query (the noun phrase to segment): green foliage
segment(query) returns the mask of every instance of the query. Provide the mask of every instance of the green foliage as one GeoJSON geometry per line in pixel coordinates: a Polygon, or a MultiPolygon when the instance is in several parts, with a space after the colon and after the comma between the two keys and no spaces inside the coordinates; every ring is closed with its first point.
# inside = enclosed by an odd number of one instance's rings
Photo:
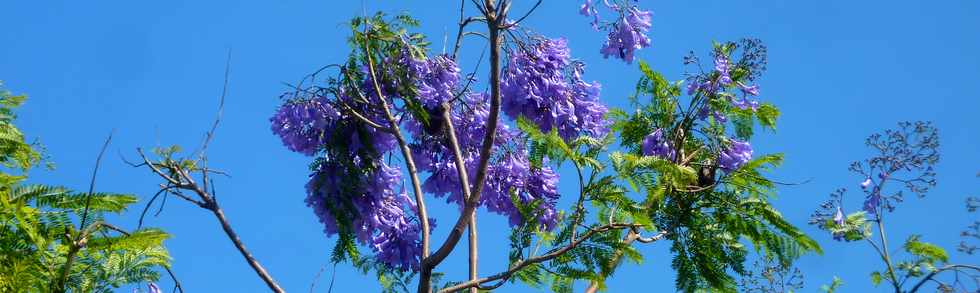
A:
{"type": "Polygon", "coordinates": [[[704,102],[732,117],[732,123],[727,125],[711,119],[706,124],[693,121],[691,110],[679,111],[680,82],[669,82],[643,62],[640,67],[643,76],[637,86],[637,95],[631,98],[637,109],[632,113],[620,110],[610,111],[610,117],[614,120],[613,129],[620,134],[623,151],[610,152],[609,160],[619,180],[626,183],[632,191],[646,192],[646,200],[634,204],[646,213],[646,226],[667,230],[673,254],[672,266],[677,272],[677,288],[685,292],[711,291],[736,292],[736,282],[731,273],[740,274],[746,272],[743,264],[750,244],[756,252],[772,258],[785,267],[804,253],[821,251],[818,244],[785,219],[768,201],[775,193],[775,184],[763,174],[781,164],[784,156],[776,154],[758,156],[738,169],[724,174],[716,171],[716,152],[726,144],[726,126],[731,125],[736,137],[747,141],[752,135],[756,119],[763,128],[774,129],[779,112],[772,104],[762,104],[757,111],[739,109],[728,105],[727,99],[699,94],[692,97],[691,106],[704,102]],[[642,140],[655,129],[661,129],[672,145],[679,146],[677,158],[643,156],[641,152],[642,140]],[[645,105],[638,102],[643,95],[650,95],[650,103],[645,105]]]}
{"type": "Polygon", "coordinates": [[[921,277],[929,273],[937,271],[937,266],[949,262],[949,257],[946,251],[940,247],[930,243],[920,241],[920,235],[911,235],[905,242],[903,246],[904,251],[910,255],[911,259],[898,262],[896,265],[897,270],[909,277],[921,277]]]}
{"type": "MultiPolygon", "coordinates": [[[[569,214],[559,217],[558,228],[552,232],[539,230],[530,215],[524,215],[526,223],[512,230],[510,261],[512,265],[562,247],[576,240],[582,240],[580,244],[547,262],[529,265],[509,279],[538,288],[546,286],[554,292],[571,292],[574,281],[588,281],[601,290],[605,289],[604,280],[612,275],[624,259],[638,264],[644,260],[633,242],[644,234],[665,233],[673,254],[672,266],[677,272],[677,288],[685,292],[737,292],[734,274],[746,273],[743,262],[752,250],[774,260],[781,266],[787,266],[804,253],[821,251],[819,245],[786,220],[768,201],[775,193],[775,184],[763,174],[780,165],[784,159],[781,154],[758,156],[737,170],[723,174],[715,172],[716,151],[727,142],[725,124],[714,121],[696,129],[690,113],[678,112],[681,82],[670,82],[642,61],[639,68],[643,74],[630,101],[636,109],[633,113],[613,108],[607,116],[613,120],[612,130],[618,135],[620,149],[609,151],[617,136],[611,135],[602,139],[584,137],[566,142],[554,132],[544,133],[526,119],[517,119],[517,127],[528,136],[532,164],[538,166],[550,159],[550,163],[572,162],[579,175],[580,195],[569,214]],[[641,148],[644,137],[659,127],[678,149],[679,157],[671,159],[642,155],[641,148]],[[578,239],[588,229],[595,229],[607,223],[632,223],[637,228],[603,230],[586,239],[578,239]],[[594,220],[587,221],[586,203],[594,208],[594,220]],[[650,96],[650,103],[640,102],[642,96],[650,96]]],[[[711,101],[735,118],[734,131],[739,138],[749,140],[757,119],[762,127],[773,129],[779,113],[771,104],[762,105],[759,111],[742,110],[722,104],[725,99],[711,97],[711,101]]],[[[514,201],[521,211],[534,212],[532,202],[525,207],[518,201],[514,201]]]]}
{"type": "MultiPolygon", "coordinates": [[[[0,164],[4,167],[18,169],[21,171],[26,171],[40,162],[42,157],[40,153],[34,149],[39,145],[26,143],[24,135],[14,126],[13,121],[17,118],[14,109],[26,102],[26,96],[22,95],[14,95],[4,88],[1,80],[0,82],[0,155],[0,164]]],[[[4,177],[12,176],[4,173],[4,177]]]]}
{"type": "Polygon", "coordinates": [[[844,284],[842,280],[838,277],[834,276],[832,281],[831,284],[825,284],[820,287],[820,291],[828,293],[833,293],[838,289],[844,284]]]}
{"type": "Polygon", "coordinates": [[[872,236],[872,227],[866,217],[866,213],[863,211],[859,211],[847,215],[843,224],[839,225],[831,219],[823,222],[820,228],[829,231],[834,235],[841,235],[843,240],[848,242],[861,241],[867,239],[872,236]]]}
{"type": "MultiPolygon", "coordinates": [[[[159,278],[158,269],[169,267],[170,257],[162,242],[170,236],[159,229],[145,229],[129,233],[104,222],[106,213],[120,213],[137,200],[133,195],[109,193],[78,193],[62,187],[21,184],[27,175],[16,176],[0,170],[0,292],[111,292],[124,285],[154,281],[159,278]],[[81,226],[82,213],[87,215],[85,226],[81,226]]],[[[0,161],[7,167],[25,173],[40,162],[41,156],[34,145],[25,143],[23,136],[12,123],[15,116],[12,109],[25,101],[23,96],[14,97],[0,89],[0,161]]]]}

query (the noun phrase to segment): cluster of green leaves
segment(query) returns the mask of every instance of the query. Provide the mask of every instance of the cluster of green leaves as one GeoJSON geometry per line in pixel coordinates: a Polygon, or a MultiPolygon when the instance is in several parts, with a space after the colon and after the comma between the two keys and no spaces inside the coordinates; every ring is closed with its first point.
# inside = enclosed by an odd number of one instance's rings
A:
{"type": "Polygon", "coordinates": [[[348,62],[343,70],[344,76],[341,80],[341,84],[347,93],[357,93],[365,105],[377,107],[377,101],[373,101],[378,94],[373,86],[370,73],[366,68],[373,63],[378,85],[383,94],[401,98],[393,101],[401,103],[414,117],[425,124],[429,124],[430,114],[417,99],[418,91],[413,80],[416,78],[405,65],[393,61],[406,54],[418,60],[425,59],[428,43],[422,34],[409,31],[409,29],[419,26],[419,21],[406,14],[401,14],[390,17],[380,12],[370,17],[359,17],[352,19],[350,26],[353,34],[348,41],[352,49],[348,62]],[[367,85],[368,92],[363,92],[363,85],[367,85]]]}
{"type": "MultiPolygon", "coordinates": [[[[641,61],[640,70],[643,74],[632,101],[637,110],[632,113],[615,109],[610,112],[614,133],[603,139],[584,137],[566,142],[554,132],[545,133],[523,118],[516,122],[529,141],[532,165],[543,165],[545,157],[557,165],[571,161],[579,175],[580,193],[575,205],[559,218],[558,229],[552,232],[539,230],[532,220],[511,231],[511,265],[539,255],[546,254],[569,244],[586,231],[611,223],[628,223],[636,227],[632,229],[610,229],[596,233],[566,253],[546,262],[530,265],[515,274],[511,281],[520,281],[535,287],[547,285],[555,292],[571,292],[572,284],[578,280],[589,281],[603,290],[605,281],[625,259],[635,263],[643,262],[643,257],[633,243],[640,235],[664,232],[674,254],[672,265],[677,271],[677,289],[688,292],[706,290],[736,292],[735,274],[745,273],[744,262],[751,244],[757,251],[785,266],[807,251],[821,251],[817,243],[787,221],[768,202],[775,193],[775,184],[762,174],[783,162],[780,154],[759,156],[739,169],[725,174],[717,171],[717,152],[725,145],[726,123],[712,120],[700,125],[690,112],[680,111],[681,82],[670,82],[641,61]],[[658,128],[663,129],[679,151],[676,160],[642,155],[643,138],[658,128]],[[639,96],[650,96],[651,102],[644,104],[639,102],[639,96]],[[617,133],[621,147],[614,150],[617,133]]],[[[778,110],[768,104],[754,112],[725,105],[714,107],[730,115],[742,115],[748,123],[732,123],[739,137],[747,139],[753,134],[742,127],[752,128],[757,119],[763,127],[774,129],[778,110]]],[[[689,111],[698,103],[726,101],[723,97],[697,93],[689,111]]]]}
{"type": "MultiPolygon", "coordinates": [[[[903,250],[911,257],[894,264],[896,272],[897,271],[898,283],[904,283],[905,280],[919,278],[938,270],[937,266],[947,263],[949,259],[948,255],[944,249],[936,245],[929,243],[920,241],[920,235],[912,235],[907,239],[903,245],[903,250]]],[[[876,286],[883,281],[895,282],[889,273],[875,270],[870,275],[872,283],[876,286]]]]}
{"type": "Polygon", "coordinates": [[[833,293],[841,287],[845,283],[839,277],[835,276],[834,276],[831,283],[827,284],[821,285],[820,290],[823,292],[829,293],[833,293]]]}
{"type": "Polygon", "coordinates": [[[510,260],[513,264],[560,249],[576,241],[581,241],[575,247],[546,262],[532,264],[517,272],[511,281],[520,281],[533,287],[549,286],[553,292],[572,292],[572,285],[577,279],[594,282],[602,286],[607,276],[611,275],[622,257],[636,263],[642,262],[642,256],[636,248],[623,240],[626,233],[621,229],[612,229],[596,232],[590,237],[582,239],[584,233],[610,223],[630,223],[653,230],[645,209],[627,195],[627,190],[620,185],[614,172],[606,172],[608,161],[604,158],[610,146],[615,142],[612,135],[599,139],[587,136],[582,136],[570,141],[564,141],[554,129],[546,134],[530,121],[522,118],[517,120],[517,126],[526,135],[530,149],[530,159],[532,166],[541,166],[547,157],[550,163],[560,165],[567,162],[574,166],[579,176],[580,191],[578,199],[567,213],[563,212],[559,216],[556,231],[543,230],[534,220],[535,202],[523,204],[515,200],[525,220],[524,224],[512,230],[510,260]],[[587,202],[591,205],[600,221],[587,221],[587,202]]]}
{"type": "Polygon", "coordinates": [[[819,223],[819,228],[828,232],[840,239],[848,242],[863,241],[870,238],[873,234],[872,229],[872,223],[869,222],[865,211],[856,211],[845,216],[841,224],[836,223],[833,218],[828,218],[819,223]]]}
{"type": "Polygon", "coordinates": [[[78,193],[65,188],[41,185],[23,184],[29,170],[39,164],[41,156],[32,145],[25,142],[24,137],[13,124],[15,108],[26,99],[22,96],[13,96],[0,88],[0,160],[7,168],[0,171],[0,292],[110,292],[122,285],[155,281],[159,278],[158,268],[169,266],[170,256],[161,243],[170,236],[159,229],[143,229],[128,233],[105,222],[105,214],[124,212],[127,206],[136,202],[137,198],[131,195],[111,193],[78,193]],[[86,214],[86,223],[81,223],[82,214],[86,214]]]}
{"type": "MultiPolygon", "coordinates": [[[[677,288],[687,292],[709,289],[724,292],[736,292],[733,274],[745,274],[744,261],[749,251],[746,244],[751,244],[756,250],[786,266],[806,251],[820,251],[818,244],[786,220],[768,201],[775,195],[775,184],[762,174],[782,163],[782,154],[758,156],[738,169],[726,173],[718,172],[717,154],[725,145],[729,131],[734,132],[736,137],[746,140],[750,139],[756,120],[764,128],[774,129],[778,111],[770,104],[764,104],[756,111],[739,109],[730,105],[727,91],[710,92],[698,91],[692,95],[687,109],[680,108],[681,82],[670,82],[641,61],[640,70],[644,74],[636,88],[636,93],[631,99],[636,109],[633,113],[615,111],[610,114],[616,121],[613,128],[620,134],[623,153],[613,152],[611,158],[619,177],[637,191],[645,190],[648,197],[639,205],[647,209],[652,226],[667,230],[674,258],[671,265],[677,272],[677,288]],[[643,139],[656,129],[661,129],[678,153],[674,159],[644,156],[641,151],[643,139]],[[698,105],[706,102],[712,110],[734,118],[730,124],[709,117],[703,122],[695,118],[698,105]],[[640,103],[640,97],[650,97],[650,103],[640,103]]],[[[748,67],[736,60],[732,77],[736,83],[749,76],[748,67]]],[[[734,47],[722,44],[715,47],[717,54],[731,54],[734,47]]],[[[706,78],[716,78],[716,73],[709,73],[706,78]]]]}

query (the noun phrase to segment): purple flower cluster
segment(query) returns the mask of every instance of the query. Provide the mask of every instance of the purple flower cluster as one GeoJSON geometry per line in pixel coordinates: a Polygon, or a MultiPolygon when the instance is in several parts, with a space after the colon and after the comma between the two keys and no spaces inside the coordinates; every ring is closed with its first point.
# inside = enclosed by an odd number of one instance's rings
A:
{"type": "MultiPolygon", "coordinates": [[[[518,140],[519,133],[511,129],[504,123],[498,122],[497,136],[495,140],[494,153],[506,152],[508,154],[494,160],[487,169],[487,177],[479,203],[490,211],[508,217],[512,225],[522,224],[522,215],[511,199],[512,191],[524,204],[541,198],[541,202],[534,216],[539,224],[548,229],[553,228],[556,221],[555,207],[557,200],[557,175],[548,167],[534,168],[530,166],[526,150],[521,147],[507,144],[518,140]]],[[[463,198],[461,184],[452,153],[445,145],[445,138],[441,135],[421,136],[419,142],[413,145],[413,155],[420,170],[431,174],[423,183],[423,191],[442,197],[446,197],[447,201],[463,206],[463,198]]],[[[452,121],[457,133],[457,137],[470,180],[469,184],[473,186],[479,158],[479,152],[486,129],[489,114],[486,96],[482,94],[467,95],[468,110],[451,111],[452,121]]]]}
{"type": "Polygon", "coordinates": [[[398,169],[390,167],[379,161],[374,170],[361,174],[355,174],[354,168],[348,168],[331,161],[321,164],[306,186],[307,190],[306,204],[313,209],[320,222],[325,225],[324,232],[329,236],[341,233],[341,225],[338,220],[351,223],[349,228],[359,243],[369,246],[375,253],[379,261],[401,269],[418,269],[420,253],[420,232],[414,218],[410,216],[416,208],[414,202],[406,195],[402,186],[402,175],[398,169]],[[354,210],[348,211],[351,206],[354,210]]]}
{"type": "Polygon", "coordinates": [[[598,99],[601,86],[595,82],[587,82],[580,78],[585,66],[580,63],[570,61],[570,54],[565,39],[543,39],[527,46],[526,50],[522,49],[511,53],[509,63],[503,74],[501,88],[503,102],[502,109],[505,114],[514,119],[522,116],[534,122],[542,131],[549,132],[554,128],[562,138],[569,140],[583,134],[600,137],[607,133],[610,122],[603,118],[608,110],[598,99]]]}
{"type": "Polygon", "coordinates": [[[669,160],[673,160],[675,157],[675,151],[670,142],[664,135],[663,129],[659,128],[644,138],[642,146],[642,154],[648,156],[654,156],[669,160]]]}
{"type": "Polygon", "coordinates": [[[727,172],[730,172],[739,168],[749,161],[751,160],[753,151],[750,144],[747,142],[740,141],[735,139],[730,139],[730,145],[723,150],[719,155],[718,160],[719,167],[727,172]]]}
{"type": "Polygon", "coordinates": [[[314,154],[323,142],[323,138],[326,129],[340,117],[340,113],[331,106],[320,99],[291,101],[282,105],[270,119],[272,131],[281,138],[284,145],[289,149],[309,156],[314,154]]]}
{"type": "MultiPolygon", "coordinates": [[[[863,204],[863,210],[869,214],[874,215],[878,213],[878,208],[882,201],[881,192],[880,188],[874,183],[870,177],[868,177],[860,183],[861,188],[868,194],[863,204]]],[[[887,174],[882,173],[878,175],[879,178],[882,182],[888,178],[887,174]]]]}
{"type": "Polygon", "coordinates": [[[589,16],[593,19],[590,23],[595,30],[599,31],[599,24],[600,20],[597,7],[593,5],[592,0],[585,0],[587,1],[580,6],[580,14],[584,16],[589,16]]]}
{"type": "Polygon", "coordinates": [[[443,103],[452,99],[459,84],[460,79],[459,74],[460,70],[455,61],[449,57],[444,55],[440,55],[424,60],[416,59],[406,52],[403,55],[403,63],[408,65],[409,69],[409,73],[415,77],[415,83],[418,93],[418,98],[421,102],[423,106],[429,109],[434,109],[438,107],[443,103]]]}
{"type": "MultiPolygon", "coordinates": [[[[738,95],[727,93],[723,95],[731,105],[743,110],[747,109],[758,110],[759,102],[751,98],[759,95],[759,89],[758,85],[747,85],[742,82],[736,82],[731,78],[732,62],[726,54],[717,50],[714,54],[714,71],[709,74],[698,76],[694,76],[688,79],[687,91],[689,95],[693,95],[699,91],[706,95],[716,95],[720,92],[722,92],[734,84],[738,87],[742,94],[738,95]]],[[[706,104],[699,111],[699,118],[704,119],[711,111],[710,106],[706,104]]],[[[715,110],[712,114],[716,120],[723,122],[727,121],[724,115],[715,110]]]]}
{"type": "MultiPolygon", "coordinates": [[[[600,51],[606,59],[610,56],[621,59],[628,63],[632,63],[635,56],[635,51],[647,47],[651,46],[651,40],[646,34],[651,27],[652,12],[641,10],[631,3],[617,4],[610,4],[607,0],[603,0],[604,5],[611,10],[615,11],[619,15],[616,21],[605,26],[608,27],[607,38],[600,51]]],[[[586,0],[586,2],[580,6],[580,14],[592,17],[591,26],[598,31],[600,27],[599,13],[597,7],[593,4],[591,0],[586,0]]]]}
{"type": "Polygon", "coordinates": [[[532,168],[526,154],[508,154],[488,169],[488,179],[483,193],[481,197],[481,205],[486,206],[489,211],[508,216],[510,225],[515,226],[522,224],[524,217],[534,217],[538,225],[548,230],[553,229],[557,221],[557,214],[555,210],[555,205],[559,196],[557,192],[558,175],[548,167],[532,168]],[[511,194],[515,195],[522,204],[529,204],[536,200],[541,200],[533,215],[522,215],[512,199],[511,194]]]}
{"type": "Polygon", "coordinates": [[[651,39],[645,34],[651,27],[652,12],[648,11],[642,11],[634,6],[626,8],[620,12],[621,16],[612,29],[608,32],[607,39],[600,51],[606,59],[611,55],[624,61],[631,64],[634,59],[635,51],[651,45],[651,39]]]}
{"type": "MultiPolygon", "coordinates": [[[[845,223],[845,216],[841,206],[838,205],[834,214],[833,221],[838,227],[842,227],[845,223]]],[[[844,238],[844,232],[836,232],[832,234],[834,240],[838,241],[842,241],[844,238]]]]}

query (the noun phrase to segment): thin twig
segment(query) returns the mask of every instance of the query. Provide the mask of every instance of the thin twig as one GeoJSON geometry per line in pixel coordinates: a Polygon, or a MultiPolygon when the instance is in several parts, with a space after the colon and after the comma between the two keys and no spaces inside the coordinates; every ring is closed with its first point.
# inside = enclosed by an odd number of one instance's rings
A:
{"type": "Polygon", "coordinates": [[[114,131],[109,134],[98,155],[92,173],[89,190],[86,196],[86,200],[79,227],[81,231],[74,237],[66,228],[65,235],[68,241],[68,251],[66,255],[66,260],[63,266],[60,277],[53,282],[53,292],[66,292],[67,280],[77,254],[86,243],[90,229],[86,225],[90,209],[91,197],[93,196],[96,179],[103,155],[111,141],[114,131]]]}
{"type": "MultiPolygon", "coordinates": [[[[482,284],[500,280],[505,281],[509,279],[513,274],[530,265],[547,261],[564,254],[573,249],[596,233],[604,232],[615,229],[625,229],[638,226],[637,224],[632,224],[612,223],[590,229],[578,239],[569,244],[553,250],[551,252],[514,263],[508,270],[483,278],[466,282],[453,286],[439,290],[440,293],[456,292],[460,290],[474,287],[478,287],[482,284]]],[[[667,233],[662,231],[654,241],[661,239],[667,233]]],[[[479,287],[485,289],[490,287],[479,287]]]]}
{"type": "Polygon", "coordinates": [[[94,192],[97,174],[105,151],[109,145],[111,141],[114,131],[112,131],[106,139],[97,157],[93,170],[92,174],[88,193],[86,197],[86,202],[79,227],[85,227],[90,207],[91,198],[94,192]]]}
{"type": "Polygon", "coordinates": [[[163,267],[167,272],[175,284],[175,287],[173,292],[177,292],[178,291],[182,293],[184,293],[183,287],[172,271],[168,266],[163,267]]]}
{"type": "Polygon", "coordinates": [[[315,275],[311,284],[310,289],[310,293],[314,293],[314,290],[317,283],[320,277],[325,269],[325,265],[323,265],[315,275]]]}
{"type": "Polygon", "coordinates": [[[407,142],[399,130],[398,121],[391,112],[389,105],[384,96],[377,77],[375,66],[369,46],[369,33],[365,25],[365,40],[363,46],[364,53],[368,62],[368,67],[374,89],[375,90],[389,124],[398,143],[412,182],[416,203],[418,219],[421,224],[422,240],[422,260],[426,259],[429,255],[430,226],[423,193],[421,189],[421,184],[412,154],[407,142]]]}
{"type": "Polygon", "coordinates": [[[500,33],[500,22],[506,19],[506,0],[500,9],[495,8],[496,0],[484,0],[484,8],[477,4],[486,19],[488,26],[491,50],[490,59],[490,82],[491,92],[490,111],[479,159],[474,187],[471,195],[465,200],[464,207],[451,231],[441,246],[429,257],[423,257],[421,267],[418,288],[418,292],[429,292],[431,288],[431,277],[433,269],[449,255],[455,248],[474,213],[482,191],[485,180],[490,157],[496,134],[501,101],[500,84],[500,56],[501,50],[500,33]]]}

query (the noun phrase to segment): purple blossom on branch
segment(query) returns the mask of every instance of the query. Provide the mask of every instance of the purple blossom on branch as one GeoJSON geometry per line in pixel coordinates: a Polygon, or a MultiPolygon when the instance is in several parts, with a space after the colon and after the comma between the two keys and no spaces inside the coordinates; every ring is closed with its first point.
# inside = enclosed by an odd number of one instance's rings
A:
{"type": "Polygon", "coordinates": [[[752,155],[753,151],[750,144],[747,142],[740,141],[736,139],[730,139],[730,145],[723,150],[719,155],[718,160],[719,167],[727,172],[733,171],[739,168],[752,159],[752,155]]]}
{"type": "Polygon", "coordinates": [[[608,32],[607,38],[600,51],[606,59],[610,56],[624,60],[626,63],[631,64],[635,57],[635,51],[641,49],[651,46],[651,40],[646,34],[651,27],[652,12],[640,10],[634,6],[630,6],[619,11],[621,16],[608,32]]]}
{"type": "Polygon", "coordinates": [[[275,114],[270,120],[273,133],[280,137],[283,143],[288,149],[309,156],[315,153],[323,141],[323,135],[327,132],[327,128],[331,127],[340,116],[339,112],[319,98],[308,100],[301,100],[288,102],[279,107],[275,114]]]}
{"type": "MultiPolygon", "coordinates": [[[[556,221],[555,206],[558,198],[557,189],[558,176],[547,166],[536,168],[529,165],[527,150],[520,146],[508,144],[518,140],[519,133],[510,129],[504,122],[499,122],[493,153],[503,152],[508,154],[493,160],[487,170],[487,177],[479,205],[485,207],[491,212],[507,216],[512,226],[522,224],[523,216],[534,216],[539,224],[548,229],[553,228],[556,221]],[[512,200],[511,194],[515,194],[525,204],[538,200],[541,200],[535,215],[522,215],[512,200]]],[[[451,151],[445,145],[444,135],[420,136],[420,141],[412,146],[420,171],[430,172],[430,176],[423,182],[422,190],[438,197],[446,197],[447,202],[455,203],[462,207],[463,199],[459,178],[451,151]]],[[[482,94],[468,95],[467,102],[468,110],[453,110],[451,114],[468,174],[475,174],[479,156],[479,151],[486,128],[489,111],[486,96],[482,94]]],[[[469,184],[474,184],[475,177],[471,176],[469,184]]]]}
{"type": "Polygon", "coordinates": [[[603,5],[618,15],[615,22],[601,24],[598,8],[591,0],[586,0],[579,8],[579,14],[592,18],[590,25],[597,31],[604,27],[607,31],[607,37],[600,51],[604,58],[611,56],[623,60],[630,65],[635,57],[635,51],[650,46],[651,41],[647,34],[651,27],[652,12],[639,9],[634,3],[628,2],[620,4],[610,4],[608,0],[602,0],[603,5]]]}
{"type": "Polygon", "coordinates": [[[654,156],[669,160],[674,160],[675,155],[675,151],[670,142],[665,136],[663,129],[658,128],[644,138],[642,146],[642,154],[648,156],[654,156]]]}
{"type": "Polygon", "coordinates": [[[849,170],[858,174],[865,178],[861,185],[866,195],[864,208],[870,215],[875,215],[880,211],[892,211],[895,207],[895,203],[903,201],[904,192],[910,192],[922,198],[928,190],[936,184],[934,166],[939,160],[939,141],[937,129],[928,122],[901,122],[898,129],[887,130],[882,134],[873,134],[864,143],[879,153],[864,161],[852,163],[849,170]],[[886,189],[887,183],[895,183],[902,188],[886,189]],[[878,180],[872,182],[871,177],[877,174],[878,180]]]}
{"type": "Polygon", "coordinates": [[[375,253],[379,261],[401,269],[418,269],[420,252],[420,232],[413,216],[415,205],[405,192],[402,184],[401,171],[378,161],[374,170],[361,174],[354,170],[362,167],[349,168],[335,162],[329,161],[320,164],[318,171],[313,174],[307,185],[307,205],[313,209],[319,220],[325,226],[324,231],[329,237],[346,231],[353,234],[359,243],[369,246],[375,253]],[[351,225],[343,230],[343,226],[348,220],[351,225]]]}
{"type": "Polygon", "coordinates": [[[540,39],[522,49],[510,53],[510,59],[501,79],[502,111],[510,118],[526,117],[535,123],[544,132],[549,132],[554,128],[563,139],[570,140],[584,134],[596,137],[602,137],[607,133],[610,122],[603,117],[609,111],[599,100],[600,85],[595,82],[586,82],[581,77],[585,67],[579,62],[571,62],[565,39],[540,39]]]}

